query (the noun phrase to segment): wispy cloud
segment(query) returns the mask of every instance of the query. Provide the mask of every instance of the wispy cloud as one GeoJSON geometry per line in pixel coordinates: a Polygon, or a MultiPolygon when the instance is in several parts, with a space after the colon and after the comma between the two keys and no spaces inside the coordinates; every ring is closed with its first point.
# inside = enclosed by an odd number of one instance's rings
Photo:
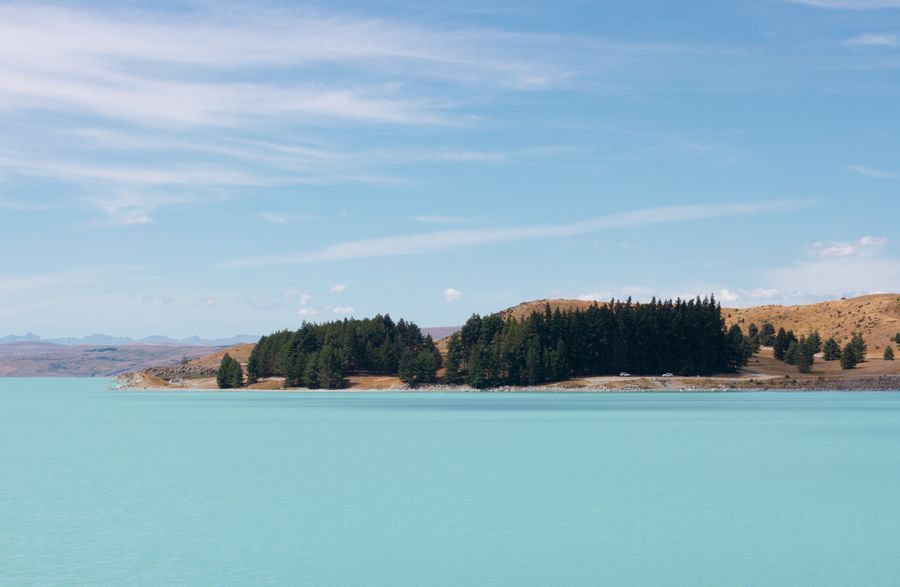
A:
{"type": "Polygon", "coordinates": [[[900,0],[787,0],[788,2],[822,8],[831,9],[858,10],[868,10],[888,8],[900,7],[900,0]]]}
{"type": "Polygon", "coordinates": [[[345,315],[354,313],[355,310],[354,307],[348,306],[339,306],[332,308],[332,313],[339,315],[345,315]]]}
{"type": "Polygon", "coordinates": [[[123,283],[142,280],[142,267],[130,266],[86,266],[63,271],[46,273],[21,275],[0,275],[0,293],[22,292],[26,294],[37,291],[45,291],[58,288],[67,289],[91,285],[99,286],[123,283]]]}
{"type": "Polygon", "coordinates": [[[869,46],[892,47],[897,46],[900,42],[897,35],[881,33],[865,33],[848,39],[844,42],[849,45],[862,46],[869,46]]]}
{"type": "Polygon", "coordinates": [[[651,208],[601,217],[567,224],[519,226],[484,229],[459,229],[413,235],[403,235],[353,241],[329,246],[320,250],[288,255],[272,255],[242,258],[227,262],[227,266],[242,267],[301,264],[371,258],[421,254],[459,247],[538,239],[565,238],[609,229],[675,223],[729,216],[757,214],[762,212],[792,209],[807,203],[799,201],[778,201],[729,204],[693,205],[651,208]]]}
{"type": "Polygon", "coordinates": [[[334,293],[342,293],[347,290],[347,286],[344,284],[334,284],[329,290],[329,292],[334,293]]]}
{"type": "Polygon", "coordinates": [[[269,222],[279,224],[288,224],[294,222],[315,220],[315,216],[289,213],[265,211],[258,214],[261,218],[269,222]]]}
{"type": "Polygon", "coordinates": [[[457,216],[431,215],[420,215],[415,218],[415,221],[426,224],[438,224],[442,225],[461,224],[470,221],[466,218],[457,216]]]}
{"type": "Polygon", "coordinates": [[[849,167],[850,170],[856,173],[867,177],[879,179],[895,179],[900,177],[897,173],[863,165],[854,165],[849,167]]]}
{"type": "Polygon", "coordinates": [[[856,255],[868,250],[885,246],[888,239],[880,237],[865,236],[855,241],[849,242],[833,242],[827,243],[819,241],[813,244],[810,248],[814,254],[823,257],[844,257],[856,255]]]}

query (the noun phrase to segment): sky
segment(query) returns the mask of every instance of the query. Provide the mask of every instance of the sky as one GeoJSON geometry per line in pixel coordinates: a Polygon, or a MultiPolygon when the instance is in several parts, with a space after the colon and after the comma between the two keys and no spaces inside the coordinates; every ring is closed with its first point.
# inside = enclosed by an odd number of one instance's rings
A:
{"type": "Polygon", "coordinates": [[[101,332],[121,336],[261,334],[314,321],[389,313],[428,326],[451,325],[531,299],[566,297],[588,299],[715,296],[725,305],[792,304],[900,288],[900,0],[552,1],[383,1],[365,2],[1,2],[0,10],[0,334],[34,332],[49,337],[101,332]]]}

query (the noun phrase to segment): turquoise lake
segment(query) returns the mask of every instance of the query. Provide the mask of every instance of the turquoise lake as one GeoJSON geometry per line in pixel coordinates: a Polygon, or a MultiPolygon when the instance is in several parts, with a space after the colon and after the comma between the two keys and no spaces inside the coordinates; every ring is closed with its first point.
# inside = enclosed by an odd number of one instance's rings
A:
{"type": "Polygon", "coordinates": [[[470,394],[138,392],[109,391],[107,380],[48,379],[0,379],[0,583],[7,585],[787,585],[895,585],[900,583],[900,393],[470,394]]]}

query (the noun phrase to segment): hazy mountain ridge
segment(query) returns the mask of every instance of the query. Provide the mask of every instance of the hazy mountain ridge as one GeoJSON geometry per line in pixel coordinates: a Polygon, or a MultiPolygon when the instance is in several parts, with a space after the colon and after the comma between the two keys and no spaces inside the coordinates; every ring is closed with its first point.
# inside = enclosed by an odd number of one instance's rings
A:
{"type": "Polygon", "coordinates": [[[206,339],[196,336],[179,339],[175,339],[162,335],[153,335],[138,339],[96,333],[80,337],[65,337],[45,339],[38,335],[30,332],[23,335],[7,335],[0,338],[0,344],[27,343],[43,343],[67,346],[100,345],[113,345],[117,346],[134,345],[202,346],[214,347],[227,346],[245,343],[255,343],[260,337],[256,335],[237,335],[232,337],[215,339],[206,339]]]}

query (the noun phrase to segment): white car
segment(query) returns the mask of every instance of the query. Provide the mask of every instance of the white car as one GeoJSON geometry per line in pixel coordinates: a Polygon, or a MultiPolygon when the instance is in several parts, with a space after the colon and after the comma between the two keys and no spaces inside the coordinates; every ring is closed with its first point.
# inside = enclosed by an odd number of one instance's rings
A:
{"type": "Polygon", "coordinates": [[[673,377],[674,376],[673,373],[669,372],[662,374],[662,377],[667,378],[673,377]]]}
{"type": "Polygon", "coordinates": [[[631,375],[630,373],[626,372],[621,372],[619,375],[619,377],[630,377],[631,375]]]}

